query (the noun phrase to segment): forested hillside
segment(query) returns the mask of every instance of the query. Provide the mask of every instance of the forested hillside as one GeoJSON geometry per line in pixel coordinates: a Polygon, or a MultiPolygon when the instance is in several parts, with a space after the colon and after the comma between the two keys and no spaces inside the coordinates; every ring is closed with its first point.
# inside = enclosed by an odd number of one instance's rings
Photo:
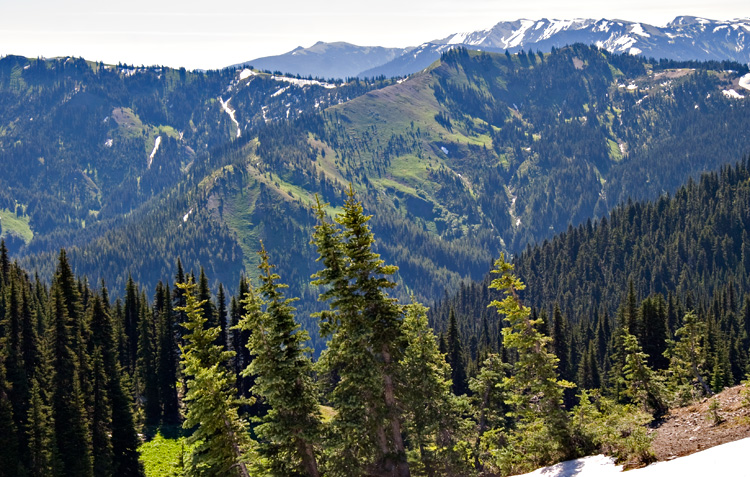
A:
{"type": "MultiPolygon", "coordinates": [[[[682,187],[672,196],[666,194],[651,202],[635,202],[615,208],[608,217],[585,223],[538,245],[529,247],[514,259],[517,273],[527,285],[521,297],[544,322],[558,357],[561,375],[581,387],[610,389],[616,385],[618,330],[625,328],[637,338],[654,369],[667,369],[674,340],[679,338],[684,316],[692,311],[703,332],[701,364],[707,382],[715,390],[740,382],[748,371],[750,340],[750,297],[747,293],[750,268],[750,242],[747,231],[750,220],[750,171],[746,159],[733,166],[725,166],[718,172],[708,173],[682,187]]],[[[454,325],[462,341],[469,375],[481,360],[483,348],[498,350],[502,323],[488,306],[494,298],[487,288],[492,276],[482,281],[463,286],[444,298],[430,313],[431,322],[448,337],[454,325]]]]}
{"type": "MultiPolygon", "coordinates": [[[[437,336],[428,324],[427,308],[414,300],[406,306],[391,298],[396,268],[380,259],[370,219],[351,189],[333,221],[325,204],[316,200],[314,231],[309,238],[317,259],[310,285],[326,308],[310,318],[298,310],[267,249],[261,248],[256,276],[238,283],[239,294],[231,296],[221,284],[214,295],[204,270],[188,271],[178,261],[172,285],[159,280],[152,298],[130,279],[121,298],[112,302],[110,291],[73,274],[65,250],[59,253],[50,287],[12,262],[0,241],[0,400],[0,475],[141,475],[159,459],[161,472],[176,475],[372,475],[510,475],[578,456],[604,451],[630,466],[654,461],[647,424],[675,407],[714,394],[747,375],[750,328],[750,297],[743,293],[747,279],[743,233],[750,208],[750,168],[745,159],[653,203],[637,202],[614,210],[610,218],[569,231],[526,251],[512,265],[501,256],[490,279],[445,299],[431,314],[441,333],[437,336]],[[313,361],[299,319],[313,318],[328,342],[319,359],[313,361]],[[586,258],[596,244],[611,266],[598,265],[609,278],[597,278],[586,258]],[[561,307],[545,301],[561,283],[575,299],[561,307]],[[662,274],[648,297],[642,296],[643,277],[662,274]],[[672,257],[676,264],[663,270],[657,256],[672,257]],[[624,298],[610,309],[608,299],[619,293],[624,298]],[[684,273],[686,263],[697,268],[694,276],[684,273]],[[537,270],[527,264],[536,260],[546,264],[537,270]]],[[[715,407],[708,417],[719,423],[721,410],[715,407]]]]}
{"type": "MultiPolygon", "coordinates": [[[[150,293],[155,282],[172,276],[178,257],[190,270],[205,266],[213,291],[221,281],[234,293],[242,275],[255,268],[259,239],[263,239],[306,312],[318,306],[307,279],[313,271],[314,249],[308,242],[312,231],[314,194],[330,204],[329,215],[341,209],[349,183],[358,192],[367,211],[376,212],[373,223],[378,249],[387,260],[399,266],[400,296],[432,301],[467,278],[480,279],[501,251],[517,252],[568,227],[602,215],[626,198],[654,198],[746,151],[750,102],[722,93],[735,88],[747,67],[732,63],[649,61],[577,45],[548,53],[492,54],[453,49],[427,70],[404,80],[331,84],[259,73],[249,70],[190,73],[158,68],[107,67],[73,59],[43,61],[9,57],[2,59],[3,114],[0,148],[9,173],[0,178],[4,186],[0,219],[10,250],[28,268],[50,278],[59,247],[66,246],[73,269],[97,283],[101,277],[115,290],[122,290],[129,275],[150,293]],[[84,127],[88,134],[75,135],[67,124],[84,127]]],[[[304,325],[316,335],[313,322],[304,325]]]]}

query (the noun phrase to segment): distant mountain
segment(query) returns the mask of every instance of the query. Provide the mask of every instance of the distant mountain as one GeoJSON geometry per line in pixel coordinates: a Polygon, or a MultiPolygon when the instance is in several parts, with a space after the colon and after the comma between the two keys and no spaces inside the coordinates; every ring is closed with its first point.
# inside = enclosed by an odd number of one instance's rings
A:
{"type": "Polygon", "coordinates": [[[678,60],[728,60],[750,63],[750,18],[720,21],[681,15],[663,28],[642,23],[608,19],[542,20],[522,19],[510,22],[501,22],[487,30],[452,34],[444,38],[427,42],[413,48],[391,49],[372,47],[360,47],[344,43],[319,43],[308,49],[299,48],[283,55],[258,59],[247,63],[258,68],[325,77],[342,77],[349,76],[372,77],[383,75],[390,77],[407,75],[422,70],[438,59],[443,52],[456,46],[485,51],[516,52],[521,49],[548,52],[552,49],[576,43],[594,45],[613,53],[625,53],[678,60]]]}
{"type": "Polygon", "coordinates": [[[299,47],[285,54],[260,58],[234,66],[238,67],[251,66],[262,70],[277,71],[294,75],[311,76],[321,78],[342,78],[355,77],[361,72],[385,64],[406,53],[411,48],[392,48],[359,46],[343,42],[326,43],[319,42],[308,48],[299,47]]]}

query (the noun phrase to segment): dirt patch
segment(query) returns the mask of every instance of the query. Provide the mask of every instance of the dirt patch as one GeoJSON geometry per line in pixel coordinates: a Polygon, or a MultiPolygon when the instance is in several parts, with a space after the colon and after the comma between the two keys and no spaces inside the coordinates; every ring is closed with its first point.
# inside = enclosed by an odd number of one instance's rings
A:
{"type": "Polygon", "coordinates": [[[690,454],[718,445],[748,437],[750,437],[750,406],[743,406],[742,386],[736,386],[723,391],[712,398],[708,398],[689,406],[672,410],[659,423],[654,431],[656,435],[653,444],[653,449],[658,460],[670,460],[674,458],[690,454]],[[723,420],[716,425],[710,417],[709,405],[712,399],[717,399],[719,403],[719,414],[723,420]]]}
{"type": "Polygon", "coordinates": [[[667,78],[671,79],[680,78],[694,72],[694,69],[676,69],[672,70],[668,70],[654,74],[655,79],[663,78],[667,78]]]}
{"type": "Polygon", "coordinates": [[[584,67],[584,62],[580,59],[576,57],[575,57],[572,59],[575,69],[580,70],[582,70],[584,67]]]}

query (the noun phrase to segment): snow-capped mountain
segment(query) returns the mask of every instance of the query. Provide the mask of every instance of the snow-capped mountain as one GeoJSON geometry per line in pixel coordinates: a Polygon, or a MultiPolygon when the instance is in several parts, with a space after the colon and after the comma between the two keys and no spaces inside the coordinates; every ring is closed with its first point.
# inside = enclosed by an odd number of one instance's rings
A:
{"type": "Polygon", "coordinates": [[[681,15],[664,27],[657,27],[643,23],[603,19],[582,19],[566,20],[546,19],[534,20],[522,19],[510,22],[501,22],[487,30],[452,34],[444,38],[430,41],[415,47],[396,49],[364,47],[341,43],[319,43],[308,49],[299,48],[283,55],[258,59],[247,63],[260,68],[293,72],[299,74],[325,77],[360,76],[403,76],[419,71],[432,63],[446,50],[456,46],[463,46],[472,49],[515,52],[521,49],[548,52],[553,48],[575,43],[593,44],[612,52],[681,60],[731,60],[750,64],[750,18],[720,21],[681,15]],[[371,65],[357,70],[367,62],[371,65]]]}
{"type": "Polygon", "coordinates": [[[593,44],[614,53],[627,53],[657,58],[668,58],[678,60],[730,60],[746,63],[750,63],[750,18],[722,21],[686,16],[679,16],[663,28],[642,23],[617,20],[599,19],[551,20],[547,19],[531,20],[523,19],[511,22],[502,22],[487,30],[454,34],[442,39],[426,43],[390,62],[362,72],[360,76],[399,76],[421,70],[436,60],[443,51],[454,46],[463,46],[472,49],[515,52],[521,49],[530,49],[548,52],[551,48],[576,43],[593,44]]]}
{"type": "Polygon", "coordinates": [[[329,43],[319,42],[308,48],[298,47],[291,51],[281,55],[260,58],[233,66],[240,67],[252,66],[257,69],[276,71],[295,75],[310,76],[321,78],[343,78],[354,77],[363,71],[386,63],[404,54],[410,48],[392,48],[359,46],[343,42],[337,42],[329,43]]]}

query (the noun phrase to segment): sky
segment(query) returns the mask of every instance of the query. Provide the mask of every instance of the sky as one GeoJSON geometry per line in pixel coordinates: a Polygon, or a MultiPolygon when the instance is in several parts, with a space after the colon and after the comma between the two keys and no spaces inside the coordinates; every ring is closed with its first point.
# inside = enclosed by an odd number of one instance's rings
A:
{"type": "Polygon", "coordinates": [[[512,21],[520,18],[541,19],[602,18],[628,20],[663,26],[679,15],[690,15],[719,20],[750,17],[750,0],[629,0],[622,2],[603,2],[599,0],[528,0],[511,2],[500,0],[380,0],[364,2],[357,0],[224,0],[220,2],[203,0],[129,0],[125,2],[94,0],[0,0],[0,55],[14,54],[30,57],[74,56],[112,64],[120,62],[135,65],[160,65],[193,69],[216,69],[265,56],[281,54],[300,46],[308,47],[319,41],[344,41],[360,45],[405,47],[448,36],[453,33],[486,29],[501,21],[512,21]]]}

